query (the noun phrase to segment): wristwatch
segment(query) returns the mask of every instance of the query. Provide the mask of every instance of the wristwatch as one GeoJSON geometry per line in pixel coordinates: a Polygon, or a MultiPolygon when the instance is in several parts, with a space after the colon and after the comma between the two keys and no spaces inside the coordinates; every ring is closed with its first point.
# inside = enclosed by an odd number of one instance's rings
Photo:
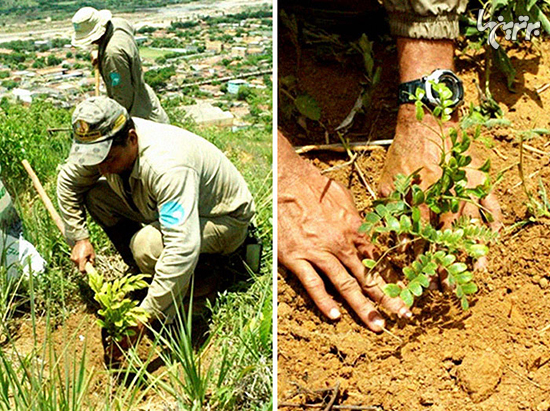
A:
{"type": "Polygon", "coordinates": [[[452,101],[451,108],[455,108],[463,102],[464,92],[463,83],[452,70],[435,69],[430,75],[414,80],[400,84],[398,90],[398,100],[399,104],[413,103],[414,99],[411,100],[411,95],[414,96],[418,87],[426,92],[422,100],[422,102],[432,108],[439,104],[439,97],[437,92],[433,90],[432,83],[444,83],[452,93],[452,101]]]}

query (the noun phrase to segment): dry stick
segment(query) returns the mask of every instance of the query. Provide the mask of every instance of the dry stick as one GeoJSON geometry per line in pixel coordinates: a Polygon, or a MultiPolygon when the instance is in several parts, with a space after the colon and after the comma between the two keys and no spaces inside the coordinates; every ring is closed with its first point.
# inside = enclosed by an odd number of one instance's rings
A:
{"type": "Polygon", "coordinates": [[[505,367],[511,371],[518,377],[532,384],[536,387],[542,390],[546,391],[550,390],[547,388],[545,388],[540,385],[532,380],[516,371],[508,365],[506,364],[504,364],[505,367]]]}
{"type": "Polygon", "coordinates": [[[543,92],[549,88],[550,88],[550,83],[547,83],[547,84],[537,89],[536,88],[536,93],[539,94],[543,92]]]}
{"type": "MultiPolygon", "coordinates": [[[[21,161],[25,169],[29,175],[38,194],[41,199],[54,222],[60,231],[63,236],[65,232],[64,224],[58,213],[46,192],[43,187],[40,181],[28,161],[25,159],[21,161]]],[[[87,262],[85,266],[86,272],[91,273],[97,272],[90,262],[87,262]]]]}
{"type": "Polygon", "coordinates": [[[340,383],[341,382],[337,382],[337,383],[332,390],[332,394],[330,400],[327,405],[323,410],[324,411],[328,411],[332,410],[339,393],[340,383]]]}
{"type": "MultiPolygon", "coordinates": [[[[312,151],[322,151],[347,152],[346,148],[343,144],[339,143],[334,144],[312,145],[308,145],[299,147],[295,147],[295,153],[300,154],[306,153],[312,151]]],[[[374,150],[382,148],[381,146],[391,145],[393,140],[375,140],[377,141],[357,142],[353,142],[348,144],[348,149],[354,151],[361,151],[374,150]]]]}
{"type": "MultiPolygon", "coordinates": [[[[378,411],[383,410],[377,406],[367,406],[345,405],[333,405],[332,408],[334,410],[346,410],[369,411],[378,411]]],[[[284,403],[280,403],[278,407],[310,408],[315,408],[319,409],[325,406],[321,404],[304,404],[284,403]]]]}
{"type": "Polygon", "coordinates": [[[367,189],[369,193],[373,198],[375,201],[377,198],[377,196],[373,189],[371,188],[366,179],[362,170],[358,164],[356,163],[358,162],[353,162],[353,165],[363,183],[367,189]]]}
{"type": "Polygon", "coordinates": [[[100,77],[99,68],[97,64],[95,67],[95,95],[96,97],[100,95],[100,77]]]}
{"type": "Polygon", "coordinates": [[[527,151],[529,151],[533,152],[537,154],[548,156],[550,153],[546,152],[543,151],[533,147],[524,143],[523,146],[527,151]]]}

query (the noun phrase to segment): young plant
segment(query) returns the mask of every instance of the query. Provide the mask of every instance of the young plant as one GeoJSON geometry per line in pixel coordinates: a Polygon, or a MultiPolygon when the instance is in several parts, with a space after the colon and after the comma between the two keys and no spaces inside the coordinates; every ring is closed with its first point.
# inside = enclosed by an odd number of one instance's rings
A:
{"type": "MultiPolygon", "coordinates": [[[[457,130],[452,129],[447,138],[443,125],[449,120],[452,111],[449,107],[450,103],[451,93],[444,84],[434,84],[434,88],[441,98],[441,104],[432,111],[439,127],[437,133],[442,141],[436,143],[441,149],[439,164],[442,176],[424,191],[417,183],[419,178],[418,170],[407,176],[398,174],[395,179],[395,191],[388,197],[377,201],[373,212],[367,214],[360,231],[367,233],[372,242],[376,242],[380,236],[384,236],[384,243],[389,247],[377,261],[369,259],[363,261],[364,265],[372,270],[385,258],[393,265],[398,265],[398,256],[396,251],[402,238],[409,237],[412,242],[424,242],[423,250],[416,258],[410,257],[401,268],[408,284],[403,288],[396,284],[388,284],[383,291],[391,297],[400,297],[408,307],[412,306],[415,297],[419,297],[436,276],[445,274],[464,310],[470,308],[467,296],[475,293],[477,289],[471,269],[474,260],[486,255],[488,251],[487,244],[494,240],[497,234],[485,227],[477,225],[467,217],[462,217],[450,228],[443,230],[436,228],[438,221],[421,221],[421,207],[425,207],[437,216],[447,212],[458,213],[461,201],[478,205],[481,214],[487,222],[492,220],[491,214],[476,202],[488,196],[491,189],[491,183],[489,175],[490,161],[486,161],[478,170],[485,174],[485,182],[474,188],[467,188],[466,170],[471,164],[472,159],[467,153],[471,143],[470,137],[463,131],[461,139],[457,130]],[[448,139],[451,145],[449,149],[445,148],[448,139]]],[[[425,106],[422,101],[424,91],[418,89],[415,96],[411,96],[417,106],[417,119],[422,122],[425,106]]]]}
{"type": "Polygon", "coordinates": [[[105,330],[110,341],[118,343],[124,338],[133,336],[135,332],[133,328],[137,326],[139,322],[145,323],[148,318],[147,312],[142,308],[137,306],[137,302],[126,297],[128,293],[137,290],[142,289],[149,286],[144,279],[149,276],[144,274],[136,275],[130,275],[110,282],[105,280],[103,276],[96,271],[88,272],[90,286],[95,293],[94,299],[99,303],[101,308],[98,313],[102,318],[97,320],[98,325],[105,330]]]}

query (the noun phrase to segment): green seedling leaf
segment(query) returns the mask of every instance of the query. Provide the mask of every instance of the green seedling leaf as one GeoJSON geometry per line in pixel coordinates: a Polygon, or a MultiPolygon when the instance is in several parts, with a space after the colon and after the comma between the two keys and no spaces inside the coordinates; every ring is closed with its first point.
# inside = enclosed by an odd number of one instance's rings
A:
{"type": "Polygon", "coordinates": [[[362,223],[360,227],[359,228],[359,232],[362,233],[367,233],[371,231],[372,227],[372,223],[362,223]]]}
{"type": "Polygon", "coordinates": [[[408,232],[411,230],[412,226],[411,220],[409,216],[403,215],[402,215],[400,219],[400,232],[408,232]]]}
{"type": "Polygon", "coordinates": [[[476,284],[474,283],[470,283],[462,285],[462,289],[464,293],[465,294],[470,295],[476,293],[478,290],[478,288],[476,284]]]}
{"type": "Polygon", "coordinates": [[[437,264],[435,262],[431,261],[423,267],[422,272],[430,276],[431,276],[435,275],[435,272],[437,268],[437,264]]]}
{"type": "Polygon", "coordinates": [[[513,92],[515,91],[513,85],[517,73],[503,47],[500,47],[496,50],[492,48],[491,49],[493,56],[493,60],[496,64],[497,68],[506,76],[508,89],[513,92]]]}
{"type": "Polygon", "coordinates": [[[309,119],[315,121],[319,121],[321,117],[321,110],[316,100],[309,95],[305,94],[297,97],[294,102],[296,107],[300,113],[309,119]]]}
{"type": "Polygon", "coordinates": [[[375,260],[369,259],[363,259],[362,262],[364,266],[370,269],[374,268],[376,266],[377,262],[375,260]]]}
{"type": "Polygon", "coordinates": [[[417,206],[423,203],[425,198],[423,190],[417,185],[413,185],[412,190],[412,202],[413,206],[417,206]]]}
{"type": "Polygon", "coordinates": [[[487,159],[485,162],[478,170],[486,173],[490,171],[491,164],[490,159],[487,159]]]}
{"type": "Polygon", "coordinates": [[[378,223],[381,219],[381,217],[377,214],[373,213],[369,213],[365,216],[365,220],[370,223],[373,224],[378,223]]]}
{"type": "Polygon", "coordinates": [[[449,254],[442,258],[441,263],[444,267],[448,267],[450,265],[456,260],[456,256],[452,254],[449,254]]]}
{"type": "Polygon", "coordinates": [[[489,250],[487,246],[483,244],[474,244],[470,246],[467,249],[468,254],[473,258],[479,258],[483,256],[487,255],[489,250]]]}
{"type": "Polygon", "coordinates": [[[414,299],[411,293],[408,289],[403,289],[400,294],[400,296],[403,301],[407,307],[411,307],[414,301],[414,299]]]}
{"type": "Polygon", "coordinates": [[[461,306],[464,311],[467,311],[469,308],[469,303],[466,297],[464,296],[460,299],[461,303],[461,306]]]}
{"type": "Polygon", "coordinates": [[[400,230],[400,224],[398,220],[394,216],[388,215],[386,218],[386,222],[388,229],[395,232],[399,232],[400,230]]]}
{"type": "Polygon", "coordinates": [[[410,267],[404,267],[403,269],[403,273],[408,280],[411,280],[415,278],[416,276],[416,274],[414,270],[410,267]]]}
{"type": "Polygon", "coordinates": [[[459,263],[455,263],[447,267],[447,270],[450,275],[455,275],[465,271],[467,268],[466,264],[458,262],[459,263]]]}
{"type": "Polygon", "coordinates": [[[407,288],[408,288],[413,295],[417,297],[421,296],[423,291],[422,288],[422,287],[418,281],[415,280],[410,283],[409,283],[407,288]]]}
{"type": "Polygon", "coordinates": [[[424,116],[424,110],[422,104],[422,102],[417,100],[415,103],[416,111],[416,119],[421,122],[423,120],[424,116]]]}
{"type": "Polygon", "coordinates": [[[393,284],[389,283],[391,284],[386,284],[383,288],[383,292],[387,295],[392,298],[398,297],[400,294],[402,289],[397,284],[393,284]]]}
{"type": "Polygon", "coordinates": [[[467,271],[464,272],[455,276],[456,282],[459,284],[464,285],[472,280],[473,277],[471,272],[467,271]]]}
{"type": "Polygon", "coordinates": [[[416,281],[419,281],[417,282],[423,286],[421,287],[428,288],[430,284],[430,280],[429,279],[426,275],[422,274],[420,274],[420,275],[416,277],[416,281]]]}
{"type": "Polygon", "coordinates": [[[462,298],[464,295],[463,289],[462,286],[457,284],[456,286],[455,293],[458,298],[462,298]]]}
{"type": "Polygon", "coordinates": [[[378,204],[375,208],[376,213],[380,216],[383,217],[385,217],[388,213],[388,212],[385,205],[381,204],[378,204]]]}

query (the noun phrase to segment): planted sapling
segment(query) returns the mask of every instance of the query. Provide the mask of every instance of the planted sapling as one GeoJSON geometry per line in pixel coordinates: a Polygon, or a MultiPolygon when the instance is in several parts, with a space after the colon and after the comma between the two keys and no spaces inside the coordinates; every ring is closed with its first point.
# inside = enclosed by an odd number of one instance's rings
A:
{"type": "MultiPolygon", "coordinates": [[[[434,90],[439,94],[441,103],[431,111],[438,124],[438,130],[429,127],[440,137],[440,141],[433,141],[441,150],[439,165],[442,174],[437,181],[424,190],[419,185],[419,169],[408,176],[400,174],[395,177],[393,193],[386,198],[376,200],[374,211],[367,214],[361,229],[373,243],[378,243],[387,247],[378,260],[365,259],[363,265],[372,270],[381,263],[400,267],[406,279],[406,285],[387,284],[383,290],[389,297],[399,297],[411,308],[415,297],[420,297],[437,275],[446,276],[464,310],[469,308],[468,296],[476,292],[478,288],[473,281],[473,262],[488,253],[488,244],[495,240],[497,234],[465,216],[458,219],[451,228],[438,229],[438,217],[444,213],[458,213],[461,201],[478,205],[482,217],[487,221],[492,221],[492,215],[478,203],[490,193],[492,185],[489,175],[490,163],[488,159],[478,170],[485,174],[485,182],[473,188],[468,188],[466,174],[467,168],[471,167],[472,157],[467,154],[472,141],[465,131],[460,134],[455,128],[446,135],[444,125],[449,120],[452,112],[450,106],[452,93],[443,83],[433,83],[434,90]],[[416,257],[398,251],[405,236],[422,247],[416,257]],[[426,222],[421,219],[421,208],[427,208],[436,218],[426,222]]],[[[417,120],[422,121],[426,107],[422,101],[424,91],[419,88],[411,99],[415,100],[417,120]]],[[[480,135],[477,129],[474,139],[480,135]]]]}
{"type": "Polygon", "coordinates": [[[95,270],[88,272],[89,283],[95,294],[94,298],[100,305],[101,309],[97,312],[101,318],[97,320],[98,325],[102,328],[102,335],[104,335],[104,344],[111,345],[115,343],[119,343],[125,338],[135,335],[134,327],[140,322],[145,323],[148,319],[148,313],[142,308],[137,306],[137,302],[127,297],[130,292],[148,287],[148,284],[144,279],[149,276],[143,274],[135,275],[131,275],[112,281],[106,281],[104,277],[95,270]]]}

